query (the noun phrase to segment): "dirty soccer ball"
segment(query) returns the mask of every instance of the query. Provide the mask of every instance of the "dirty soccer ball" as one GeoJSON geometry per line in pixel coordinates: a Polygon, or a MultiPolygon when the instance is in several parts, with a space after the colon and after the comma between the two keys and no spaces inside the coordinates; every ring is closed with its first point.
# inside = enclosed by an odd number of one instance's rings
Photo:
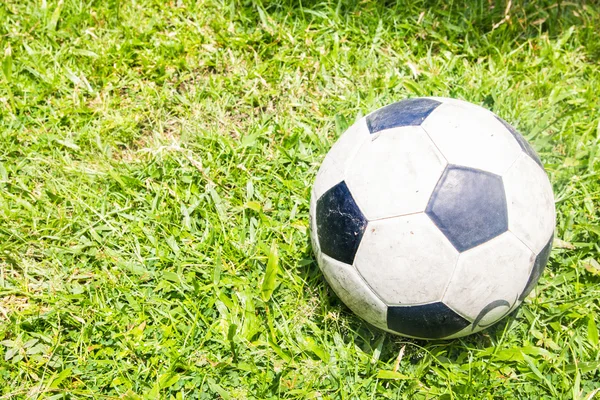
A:
{"type": "Polygon", "coordinates": [[[359,120],[343,134],[324,159],[312,190],[310,215],[312,244],[320,267],[328,283],[347,306],[366,321],[384,330],[413,338],[434,339],[461,337],[481,330],[497,322],[516,308],[535,286],[549,258],[555,223],[554,199],[551,185],[539,158],[523,137],[503,120],[487,110],[467,102],[444,98],[412,98],[386,106],[359,120]]]}

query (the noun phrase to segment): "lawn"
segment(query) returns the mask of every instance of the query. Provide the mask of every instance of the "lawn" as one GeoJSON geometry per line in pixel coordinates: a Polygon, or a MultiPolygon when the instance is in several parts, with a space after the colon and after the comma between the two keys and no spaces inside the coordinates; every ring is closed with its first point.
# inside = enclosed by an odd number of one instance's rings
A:
{"type": "Polygon", "coordinates": [[[167,1],[7,0],[0,9],[0,399],[157,398],[248,399],[298,398],[351,399],[411,398],[418,399],[600,398],[599,300],[600,294],[600,99],[600,4],[596,1],[557,2],[545,1],[303,1],[173,0],[167,1]],[[354,120],[394,100],[429,95],[461,98],[489,108],[521,130],[539,153],[554,186],[557,210],[556,240],[551,260],[536,290],[516,313],[494,328],[460,340],[424,342],[389,335],[368,326],[342,305],[320,275],[307,238],[310,185],[329,147],[354,120]]]}

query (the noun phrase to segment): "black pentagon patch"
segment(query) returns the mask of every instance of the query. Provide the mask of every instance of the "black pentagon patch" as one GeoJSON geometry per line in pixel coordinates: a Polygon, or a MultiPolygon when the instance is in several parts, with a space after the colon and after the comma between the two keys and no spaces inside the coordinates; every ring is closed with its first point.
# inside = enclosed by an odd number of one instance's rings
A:
{"type": "Polygon", "coordinates": [[[459,166],[450,165],[446,169],[433,192],[426,209],[427,214],[454,246],[458,251],[464,251],[483,243],[499,235],[508,229],[508,222],[506,198],[502,178],[497,175],[476,169],[459,166]]]}
{"type": "Polygon", "coordinates": [[[438,339],[446,337],[456,333],[468,326],[471,323],[441,302],[428,304],[411,306],[388,306],[387,317],[387,324],[388,328],[399,333],[418,338],[429,339],[438,339]]]}
{"type": "Polygon", "coordinates": [[[374,112],[367,116],[366,121],[371,134],[387,129],[405,126],[419,126],[431,112],[442,103],[433,99],[421,98],[414,98],[400,101],[384,107],[374,112]]]}
{"type": "Polygon", "coordinates": [[[518,143],[522,150],[524,152],[537,163],[540,167],[544,168],[542,163],[539,157],[535,151],[524,137],[513,127],[500,117],[496,116],[496,117],[509,131],[518,143]]]}
{"type": "Polygon", "coordinates": [[[367,225],[367,221],[354,200],[346,184],[342,181],[330,189],[321,196],[317,202],[316,212],[317,224],[317,230],[320,247],[323,253],[337,260],[348,264],[352,264],[360,242],[367,225]]]}
{"type": "Polygon", "coordinates": [[[543,272],[544,269],[548,262],[551,251],[553,240],[553,234],[548,242],[537,256],[534,263],[530,276],[523,292],[519,297],[519,301],[522,301],[526,298],[536,285],[543,272]]]}

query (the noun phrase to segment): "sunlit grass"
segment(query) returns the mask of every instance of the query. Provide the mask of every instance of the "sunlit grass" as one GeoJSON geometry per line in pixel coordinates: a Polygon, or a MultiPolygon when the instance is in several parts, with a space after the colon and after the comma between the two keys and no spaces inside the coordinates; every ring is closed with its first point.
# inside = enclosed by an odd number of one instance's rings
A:
{"type": "Polygon", "coordinates": [[[112,1],[8,1],[0,4],[0,285],[0,398],[201,398],[205,399],[328,398],[549,398],[592,399],[600,387],[597,318],[600,292],[599,203],[600,15],[598,2],[556,3],[541,1],[526,4],[481,1],[449,2],[326,2],[112,1]],[[538,151],[553,182],[557,204],[557,244],[538,288],[516,315],[491,330],[458,341],[420,342],[395,337],[369,327],[345,308],[324,282],[312,255],[308,238],[308,202],[311,182],[328,148],[353,120],[391,101],[422,95],[458,97],[487,107],[520,129],[538,151]],[[274,280],[264,281],[269,258],[274,280]]]}

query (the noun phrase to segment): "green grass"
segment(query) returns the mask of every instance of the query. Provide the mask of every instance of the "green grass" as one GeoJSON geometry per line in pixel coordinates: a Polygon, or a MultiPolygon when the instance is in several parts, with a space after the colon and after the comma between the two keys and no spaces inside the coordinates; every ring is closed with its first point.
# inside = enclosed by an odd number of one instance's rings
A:
{"type": "Polygon", "coordinates": [[[306,398],[583,399],[600,398],[600,357],[598,331],[600,284],[600,166],[598,154],[600,135],[600,4],[594,1],[563,2],[439,1],[247,1],[227,0],[171,1],[9,0],[0,6],[0,399],[124,398],[131,399],[177,398],[228,399],[306,398]],[[458,97],[489,108],[521,129],[541,155],[553,184],[557,201],[557,244],[538,288],[517,314],[493,329],[455,341],[421,342],[388,335],[366,325],[341,304],[323,280],[311,252],[308,237],[308,203],[311,184],[322,159],[338,135],[357,118],[393,100],[424,95],[458,97]],[[268,262],[276,280],[264,281],[268,262]]]}

